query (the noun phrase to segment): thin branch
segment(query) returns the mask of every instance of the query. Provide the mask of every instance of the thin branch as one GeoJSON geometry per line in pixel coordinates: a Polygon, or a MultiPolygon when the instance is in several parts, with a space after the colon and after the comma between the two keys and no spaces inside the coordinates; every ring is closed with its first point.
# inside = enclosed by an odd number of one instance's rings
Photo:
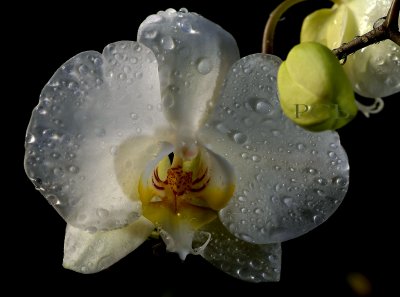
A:
{"type": "Polygon", "coordinates": [[[273,44],[276,26],[279,21],[284,13],[285,12],[291,7],[296,4],[307,0],[285,0],[272,11],[267,22],[264,30],[262,46],[262,53],[267,54],[272,54],[273,52],[273,44]]]}

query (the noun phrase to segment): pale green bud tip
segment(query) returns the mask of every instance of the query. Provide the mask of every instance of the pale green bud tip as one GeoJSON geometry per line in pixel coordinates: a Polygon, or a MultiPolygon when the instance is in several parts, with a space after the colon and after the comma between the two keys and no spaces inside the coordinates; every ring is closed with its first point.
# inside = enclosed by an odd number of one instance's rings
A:
{"type": "Polygon", "coordinates": [[[309,130],[314,131],[335,130],[347,124],[357,114],[357,108],[351,84],[343,69],[335,55],[326,47],[318,43],[312,42],[305,42],[296,46],[290,51],[286,61],[282,63],[279,69],[277,82],[281,106],[286,116],[302,127],[309,130]]]}

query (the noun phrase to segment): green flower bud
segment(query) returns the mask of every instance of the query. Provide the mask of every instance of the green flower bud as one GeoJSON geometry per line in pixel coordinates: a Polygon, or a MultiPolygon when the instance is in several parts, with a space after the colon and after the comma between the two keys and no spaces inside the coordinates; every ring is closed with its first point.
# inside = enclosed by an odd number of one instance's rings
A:
{"type": "Polygon", "coordinates": [[[277,81],[281,106],[286,116],[302,127],[312,131],[335,130],[347,124],[357,114],[357,108],[351,83],[348,79],[335,55],[326,47],[320,44],[313,42],[305,42],[294,47],[289,53],[286,61],[282,63],[279,69],[277,81]]]}

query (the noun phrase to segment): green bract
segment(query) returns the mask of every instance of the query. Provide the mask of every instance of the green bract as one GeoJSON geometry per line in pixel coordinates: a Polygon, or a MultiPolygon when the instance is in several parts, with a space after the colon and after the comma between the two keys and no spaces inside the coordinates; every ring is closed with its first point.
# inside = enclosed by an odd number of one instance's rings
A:
{"type": "Polygon", "coordinates": [[[278,74],[278,87],[281,105],[285,114],[296,123],[304,128],[312,131],[335,130],[347,124],[357,113],[357,108],[351,84],[343,70],[337,59],[328,48],[320,44],[313,42],[306,42],[296,46],[290,51],[286,61],[281,64],[278,74]]]}

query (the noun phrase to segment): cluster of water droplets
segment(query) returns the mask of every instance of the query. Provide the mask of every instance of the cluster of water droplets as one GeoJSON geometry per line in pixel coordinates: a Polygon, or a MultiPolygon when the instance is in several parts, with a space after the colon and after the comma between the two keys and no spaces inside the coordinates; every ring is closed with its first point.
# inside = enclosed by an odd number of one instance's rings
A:
{"type": "Polygon", "coordinates": [[[61,66],[41,92],[38,106],[34,109],[27,133],[26,144],[25,169],[34,184],[67,221],[95,233],[99,229],[107,229],[125,225],[137,217],[137,209],[131,205],[119,188],[114,171],[114,159],[118,152],[118,146],[127,138],[140,136],[154,130],[154,126],[165,125],[164,119],[161,115],[157,62],[152,52],[144,46],[134,42],[117,42],[107,46],[102,54],[92,51],[84,52],[74,57],[61,66]]]}
{"type": "MultiPolygon", "coordinates": [[[[280,244],[258,245],[251,244],[241,240],[230,234],[220,222],[217,220],[203,228],[211,235],[211,239],[206,248],[202,251],[201,255],[207,260],[215,266],[234,277],[251,282],[255,282],[278,281],[280,277],[281,251],[280,244]]],[[[201,234],[197,233],[195,240],[201,241],[201,234]]]]}
{"type": "Polygon", "coordinates": [[[232,37],[226,32],[206,19],[194,13],[189,13],[186,9],[182,9],[177,12],[173,9],[168,9],[148,17],[140,26],[138,34],[138,40],[150,48],[155,54],[159,64],[162,101],[165,112],[171,123],[177,127],[184,126],[195,129],[199,126],[201,121],[209,107],[209,101],[219,93],[215,90],[222,82],[224,73],[228,70],[229,66],[238,58],[237,48],[232,37]]]}
{"type": "Polygon", "coordinates": [[[225,158],[234,166],[237,177],[236,191],[228,206],[220,212],[220,217],[225,226],[238,237],[248,242],[261,243],[278,242],[299,236],[320,224],[335,211],[346,193],[348,185],[348,165],[345,153],[339,143],[339,137],[335,132],[313,133],[301,129],[284,116],[280,108],[276,88],[276,73],[280,60],[273,56],[252,55],[244,58],[234,65],[226,81],[221,100],[200,136],[201,141],[210,144],[211,149],[225,158]]]}

